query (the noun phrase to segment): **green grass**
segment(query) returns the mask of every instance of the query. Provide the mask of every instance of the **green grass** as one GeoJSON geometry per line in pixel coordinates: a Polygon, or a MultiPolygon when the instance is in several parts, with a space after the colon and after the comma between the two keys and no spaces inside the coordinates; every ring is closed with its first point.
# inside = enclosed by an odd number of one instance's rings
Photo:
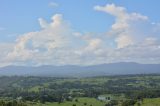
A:
{"type": "MultiPolygon", "coordinates": [[[[160,106],[160,98],[151,98],[153,99],[146,98],[148,99],[144,99],[142,104],[140,105],[143,106],[160,106]]],[[[138,104],[134,105],[137,106],[137,105],[138,104]]]]}
{"type": "Polygon", "coordinates": [[[38,92],[40,88],[43,88],[40,86],[35,86],[29,89],[30,93],[31,91],[38,92]]]}
{"type": "Polygon", "coordinates": [[[111,100],[126,100],[125,95],[121,94],[103,94],[105,95],[101,95],[99,96],[106,97],[110,97],[111,100]]]}
{"type": "Polygon", "coordinates": [[[30,103],[27,104],[31,104],[29,105],[31,106],[72,106],[74,104],[76,104],[76,106],[92,106],[90,105],[95,106],[104,106],[105,104],[105,102],[99,101],[94,98],[90,98],[84,97],[82,98],[77,98],[78,100],[78,102],[75,102],[74,100],[70,102],[71,101],[68,101],[61,103],[60,104],[56,102],[52,103],[47,103],[43,104],[37,103],[34,104],[30,105],[32,104],[30,103]],[[84,103],[87,103],[87,105],[84,105],[84,103]]]}

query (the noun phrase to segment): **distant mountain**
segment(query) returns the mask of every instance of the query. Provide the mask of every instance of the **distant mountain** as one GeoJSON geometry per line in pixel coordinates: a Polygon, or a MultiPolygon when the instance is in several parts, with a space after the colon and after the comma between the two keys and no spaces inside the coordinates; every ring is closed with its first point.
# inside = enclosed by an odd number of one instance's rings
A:
{"type": "Polygon", "coordinates": [[[62,77],[84,77],[97,76],[114,75],[119,75],[136,74],[151,74],[160,73],[160,64],[147,64],[129,63],[122,62],[120,63],[116,63],[104,64],[88,66],[76,66],[72,65],[58,66],[42,66],[36,67],[18,66],[8,66],[0,68],[0,76],[10,76],[14,75],[21,76],[45,76],[62,77]]]}

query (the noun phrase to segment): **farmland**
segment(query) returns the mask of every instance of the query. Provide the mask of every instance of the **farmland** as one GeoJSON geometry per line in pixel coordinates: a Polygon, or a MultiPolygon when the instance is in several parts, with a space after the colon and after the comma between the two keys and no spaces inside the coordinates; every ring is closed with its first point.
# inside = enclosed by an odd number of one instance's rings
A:
{"type": "Polygon", "coordinates": [[[66,78],[44,77],[35,77],[29,76],[31,77],[17,76],[6,76],[0,77],[0,105],[4,106],[9,104],[13,104],[10,106],[134,106],[132,105],[139,106],[156,106],[160,105],[160,75],[149,74],[151,75],[130,75],[108,76],[91,77],[81,78],[66,78]],[[14,104],[20,104],[18,105],[12,105],[14,104]],[[5,103],[6,105],[1,105],[5,103]]]}

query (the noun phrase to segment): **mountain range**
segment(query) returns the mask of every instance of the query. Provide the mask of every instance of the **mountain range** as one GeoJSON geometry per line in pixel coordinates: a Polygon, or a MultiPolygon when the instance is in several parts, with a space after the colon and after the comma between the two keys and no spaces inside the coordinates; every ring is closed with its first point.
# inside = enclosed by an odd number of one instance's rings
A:
{"type": "Polygon", "coordinates": [[[141,64],[129,62],[119,62],[119,63],[101,64],[97,65],[85,66],[67,65],[61,66],[55,66],[47,65],[34,67],[32,66],[11,66],[1,67],[0,70],[0,76],[37,76],[41,76],[60,77],[85,77],[100,76],[115,75],[119,75],[138,74],[160,74],[160,64],[141,64]]]}

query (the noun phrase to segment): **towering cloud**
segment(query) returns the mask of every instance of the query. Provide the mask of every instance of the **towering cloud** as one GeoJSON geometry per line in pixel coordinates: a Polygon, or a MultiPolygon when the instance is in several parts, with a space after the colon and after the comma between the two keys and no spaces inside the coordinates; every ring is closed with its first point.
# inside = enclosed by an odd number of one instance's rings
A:
{"type": "MultiPolygon", "coordinates": [[[[41,58],[46,54],[48,54],[56,49],[62,48],[67,46],[68,45],[70,41],[69,42],[69,37],[71,34],[71,32],[68,23],[66,23],[63,19],[61,14],[57,14],[52,17],[52,22],[48,24],[45,20],[41,19],[41,18],[39,19],[40,25],[42,28],[42,30],[40,31],[34,32],[30,32],[20,36],[21,37],[18,37],[14,46],[14,47],[13,51],[9,52],[6,58],[6,60],[15,62],[19,61],[21,62],[31,60],[31,61],[37,58],[37,54],[41,58]]],[[[54,56],[54,53],[53,54],[54,56]]]]}
{"type": "Polygon", "coordinates": [[[116,6],[113,4],[108,4],[105,6],[95,6],[94,9],[98,11],[102,11],[114,16],[115,18],[115,23],[111,26],[111,30],[110,30],[109,34],[113,36],[116,36],[115,42],[117,43],[118,47],[118,48],[122,48],[132,44],[135,43],[135,36],[138,36],[133,33],[135,30],[136,32],[135,25],[142,22],[143,21],[147,21],[148,19],[148,17],[142,15],[137,13],[127,13],[126,8],[122,7],[116,6]]]}

